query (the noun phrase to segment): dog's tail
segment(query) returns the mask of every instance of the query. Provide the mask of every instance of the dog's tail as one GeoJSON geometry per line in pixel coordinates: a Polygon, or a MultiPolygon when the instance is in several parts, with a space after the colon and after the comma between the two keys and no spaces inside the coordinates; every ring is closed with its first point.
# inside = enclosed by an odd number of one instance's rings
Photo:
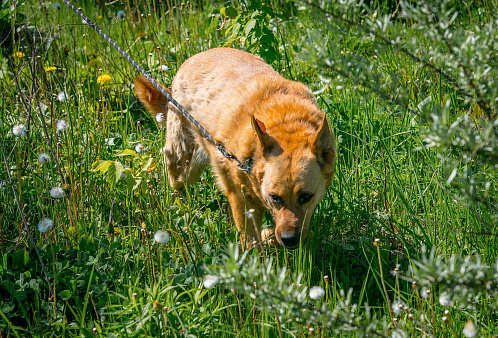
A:
{"type": "MultiPolygon", "coordinates": [[[[135,91],[138,98],[151,114],[155,117],[157,122],[161,125],[166,123],[167,114],[168,106],[168,101],[166,97],[156,88],[143,76],[139,76],[134,79],[135,91]],[[158,114],[162,114],[162,116],[157,116],[158,114]]],[[[164,87],[163,88],[169,93],[169,90],[164,87]]]]}

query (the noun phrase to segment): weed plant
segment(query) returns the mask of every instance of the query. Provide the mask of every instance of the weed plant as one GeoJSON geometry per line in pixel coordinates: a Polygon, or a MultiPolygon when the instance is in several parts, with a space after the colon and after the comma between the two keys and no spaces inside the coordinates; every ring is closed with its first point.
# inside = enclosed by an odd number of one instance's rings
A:
{"type": "MultiPolygon", "coordinates": [[[[0,106],[0,336],[171,337],[183,336],[298,337],[492,337],[497,335],[498,286],[496,124],[496,1],[478,2],[435,1],[430,13],[420,5],[387,1],[355,2],[231,1],[140,1],[76,2],[81,10],[156,78],[169,87],[178,67],[191,55],[217,46],[232,46],[260,55],[285,77],[309,84],[333,128],[338,141],[337,176],[314,214],[309,240],[297,251],[267,248],[264,253],[239,250],[239,237],[231,219],[226,198],[218,189],[208,169],[200,181],[179,192],[169,188],[162,151],[165,135],[161,118],[152,119],[134,96],[132,82],[137,71],[64,4],[55,2],[3,1],[0,10],[1,57],[0,106]],[[446,28],[456,39],[429,30],[431,24],[446,28]],[[479,45],[481,32],[492,34],[479,45]],[[463,49],[464,37],[473,42],[463,49]]],[[[267,214],[264,227],[273,225],[267,214]]]]}

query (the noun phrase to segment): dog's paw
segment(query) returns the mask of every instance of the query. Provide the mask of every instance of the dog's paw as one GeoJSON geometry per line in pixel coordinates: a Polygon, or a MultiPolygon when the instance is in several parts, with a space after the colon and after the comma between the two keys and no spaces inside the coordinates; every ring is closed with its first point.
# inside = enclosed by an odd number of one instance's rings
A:
{"type": "Polygon", "coordinates": [[[267,228],[266,229],[262,229],[261,234],[261,236],[262,242],[269,246],[274,247],[278,246],[278,244],[275,238],[275,229],[267,228]]]}

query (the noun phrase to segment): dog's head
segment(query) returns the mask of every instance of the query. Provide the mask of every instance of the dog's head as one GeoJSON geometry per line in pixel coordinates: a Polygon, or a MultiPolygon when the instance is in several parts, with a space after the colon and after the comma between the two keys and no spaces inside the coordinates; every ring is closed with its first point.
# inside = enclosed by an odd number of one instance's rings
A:
{"type": "Polygon", "coordinates": [[[257,175],[261,186],[261,197],[272,214],[276,222],[275,237],[280,244],[291,249],[297,248],[301,242],[304,242],[308,234],[310,221],[315,208],[324,196],[327,188],[331,182],[333,175],[335,160],[335,141],[324,113],[321,113],[322,119],[314,127],[308,123],[304,123],[305,127],[302,126],[303,121],[298,121],[301,125],[283,125],[275,124],[267,130],[265,123],[253,117],[252,124],[259,140],[258,145],[262,168],[257,175]]]}

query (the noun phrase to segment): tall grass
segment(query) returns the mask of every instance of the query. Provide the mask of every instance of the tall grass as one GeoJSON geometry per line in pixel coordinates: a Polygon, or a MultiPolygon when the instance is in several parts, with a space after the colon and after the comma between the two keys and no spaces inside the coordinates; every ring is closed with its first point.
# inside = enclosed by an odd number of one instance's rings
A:
{"type": "MultiPolygon", "coordinates": [[[[72,11],[55,3],[27,1],[2,5],[7,16],[2,23],[13,28],[2,44],[0,135],[4,149],[0,174],[0,296],[0,331],[4,336],[264,336],[403,336],[460,337],[466,321],[471,320],[482,336],[496,336],[496,293],[485,291],[471,302],[457,301],[446,308],[438,302],[439,288],[414,288],[411,280],[418,272],[408,268],[425,257],[423,246],[448,258],[452,253],[481,257],[484,265],[471,271],[481,272],[496,261],[498,247],[497,236],[488,234],[481,220],[491,218],[489,211],[456,200],[454,188],[445,184],[448,175],[436,150],[423,148],[423,122],[355,86],[329,87],[318,75],[316,65],[302,58],[307,45],[303,32],[305,27],[321,28],[315,17],[287,2],[272,2],[260,19],[274,35],[275,53],[272,65],[285,76],[305,82],[317,93],[318,104],[330,119],[339,144],[335,180],[314,215],[312,232],[305,246],[295,251],[266,248],[266,260],[253,250],[243,254],[228,245],[240,240],[229,212],[227,199],[216,187],[209,169],[200,181],[179,192],[169,188],[162,151],[166,131],[146,113],[133,94],[132,79],[138,73],[72,11]],[[323,299],[309,300],[308,289],[319,285],[327,291],[323,299]],[[206,289],[202,283],[207,272],[218,276],[220,285],[206,289]],[[172,236],[167,244],[159,244],[153,237],[161,229],[172,236]],[[48,232],[39,232],[37,226],[44,217],[55,222],[48,232]],[[48,276],[48,282],[27,232],[32,234],[48,276]],[[14,124],[24,124],[27,136],[14,135],[14,124]],[[65,197],[55,198],[49,193],[53,187],[62,187],[65,197]],[[38,156],[45,152],[51,160],[42,164],[38,156]],[[69,128],[56,128],[59,120],[65,120],[69,128]],[[97,81],[101,75],[111,75],[109,82],[97,81]],[[19,196],[19,210],[13,191],[19,196]]],[[[77,5],[151,74],[169,87],[178,67],[192,54],[230,42],[232,46],[259,53],[261,44],[249,45],[242,29],[235,40],[228,29],[236,20],[220,13],[225,3],[160,1],[145,3],[127,0],[108,4],[81,2],[77,5]]],[[[419,86],[426,86],[434,97],[455,96],[453,89],[442,85],[430,71],[387,48],[374,53],[381,66],[399,71],[401,81],[419,86]]],[[[344,53],[369,52],[370,42],[353,33],[344,43],[344,53]]],[[[464,114],[466,106],[453,99],[455,116],[464,114]]],[[[237,2],[230,4],[240,13],[245,6],[237,2]]],[[[265,226],[272,226],[271,216],[265,216],[265,226]]]]}

